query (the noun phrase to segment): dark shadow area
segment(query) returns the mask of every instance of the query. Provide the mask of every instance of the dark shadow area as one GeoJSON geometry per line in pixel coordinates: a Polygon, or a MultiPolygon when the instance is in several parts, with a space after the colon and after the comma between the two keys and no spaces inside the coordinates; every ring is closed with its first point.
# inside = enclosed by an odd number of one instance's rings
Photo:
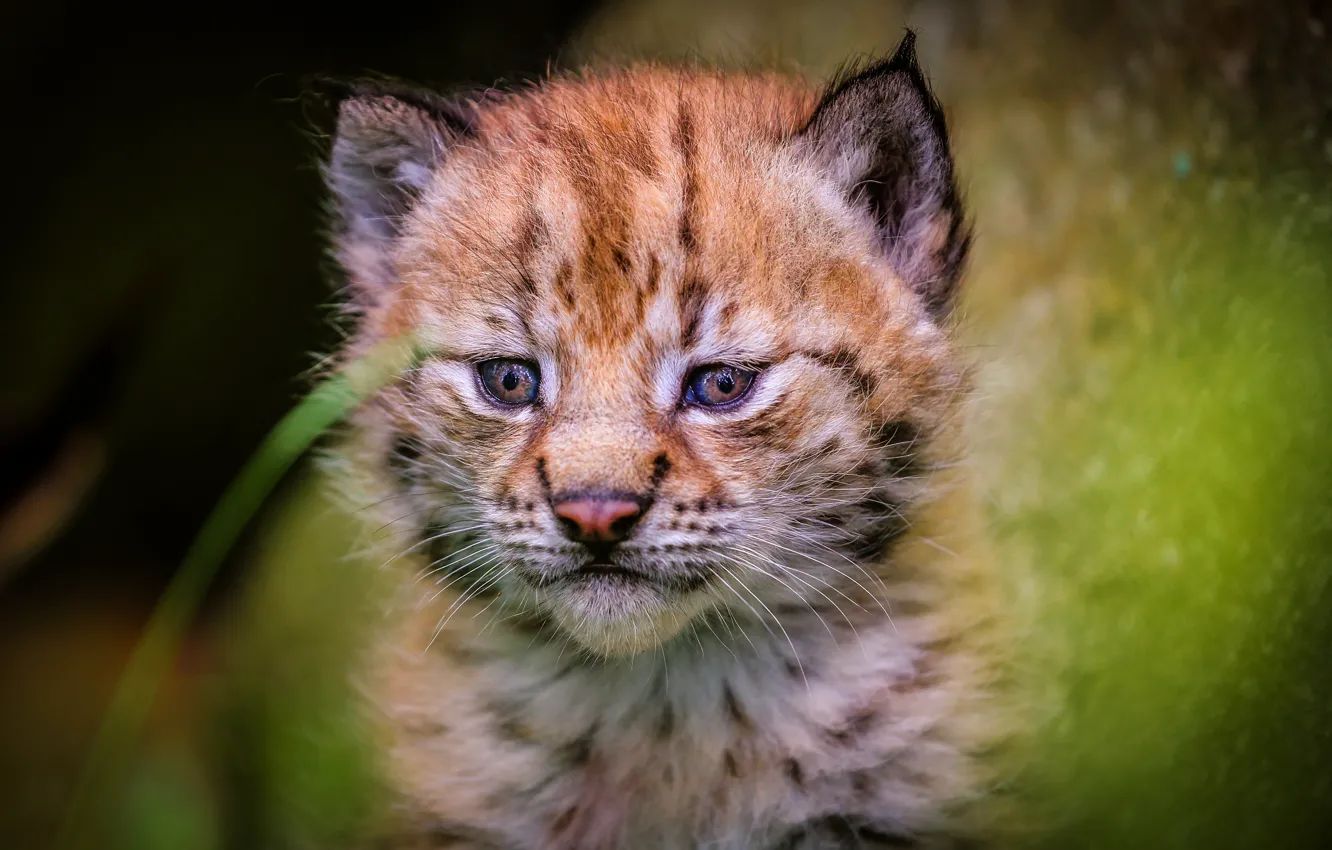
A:
{"type": "MultiPolygon", "coordinates": [[[[239,4],[193,9],[23,3],[0,14],[0,63],[9,117],[0,144],[6,174],[7,224],[0,232],[0,686],[17,694],[0,717],[0,763],[44,765],[0,816],[0,846],[25,848],[42,835],[137,629],[224,486],[267,431],[309,386],[308,373],[339,339],[324,239],[323,193],[318,167],[330,116],[308,92],[310,76],[385,73],[447,89],[536,76],[593,8],[592,2],[446,3],[375,6],[239,4]]],[[[245,571],[237,559],[217,582],[211,604],[228,597],[245,571]]]]}

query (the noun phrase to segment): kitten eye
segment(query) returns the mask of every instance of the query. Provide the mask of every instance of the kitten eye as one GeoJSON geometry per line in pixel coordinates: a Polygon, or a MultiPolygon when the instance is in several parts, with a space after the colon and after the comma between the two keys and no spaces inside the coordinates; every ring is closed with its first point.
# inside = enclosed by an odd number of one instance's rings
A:
{"type": "Polygon", "coordinates": [[[704,407],[723,407],[739,401],[746,395],[758,372],[731,366],[713,364],[696,368],[690,374],[686,382],[684,402],[704,407]]]}
{"type": "Polygon", "coordinates": [[[537,365],[529,361],[504,358],[498,358],[478,363],[477,370],[481,385],[489,396],[499,403],[506,405],[521,405],[530,404],[535,401],[539,385],[539,370],[537,365]]]}

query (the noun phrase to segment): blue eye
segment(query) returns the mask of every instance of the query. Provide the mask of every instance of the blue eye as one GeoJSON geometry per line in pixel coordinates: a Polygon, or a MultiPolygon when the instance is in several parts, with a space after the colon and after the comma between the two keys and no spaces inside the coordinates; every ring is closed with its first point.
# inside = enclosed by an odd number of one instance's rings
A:
{"type": "Polygon", "coordinates": [[[537,365],[529,361],[503,358],[482,361],[477,367],[479,379],[483,388],[490,397],[501,404],[513,406],[531,404],[536,400],[539,384],[539,370],[537,365]]]}
{"type": "Polygon", "coordinates": [[[741,400],[747,394],[758,372],[732,366],[712,364],[695,368],[687,378],[684,399],[684,403],[705,407],[725,407],[741,400]]]}

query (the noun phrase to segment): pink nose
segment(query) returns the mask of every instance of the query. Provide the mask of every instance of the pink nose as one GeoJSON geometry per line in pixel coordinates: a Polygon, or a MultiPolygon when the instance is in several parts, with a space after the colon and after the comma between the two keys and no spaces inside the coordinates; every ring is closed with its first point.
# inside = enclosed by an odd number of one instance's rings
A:
{"type": "Polygon", "coordinates": [[[605,542],[618,541],[627,535],[643,512],[638,502],[620,498],[580,497],[555,503],[554,512],[560,520],[566,535],[573,539],[586,542],[605,542]]]}

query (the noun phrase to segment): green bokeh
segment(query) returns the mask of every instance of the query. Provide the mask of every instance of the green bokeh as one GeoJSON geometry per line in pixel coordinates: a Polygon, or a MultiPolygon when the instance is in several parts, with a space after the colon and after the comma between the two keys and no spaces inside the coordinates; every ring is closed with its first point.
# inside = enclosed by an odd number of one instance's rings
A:
{"type": "MultiPolygon", "coordinates": [[[[1174,847],[1319,846],[1332,810],[1332,677],[1328,668],[1332,530],[1329,378],[1332,374],[1332,285],[1326,228],[1301,227],[1301,210],[1234,204],[1200,217],[1191,245],[1160,244],[1157,280],[1166,286],[1146,298],[1146,319],[1136,323],[1121,315],[1097,317],[1101,336],[1058,372],[1057,400],[1036,404],[1026,428],[1024,462],[1037,466],[1041,499],[1016,510],[996,510],[996,531],[1028,591],[1028,636],[1022,651],[1027,697],[1041,723],[1032,787],[1056,823],[1064,824],[1049,846],[1174,847]]],[[[1198,207],[1186,190],[1162,212],[1198,207]]]]}

